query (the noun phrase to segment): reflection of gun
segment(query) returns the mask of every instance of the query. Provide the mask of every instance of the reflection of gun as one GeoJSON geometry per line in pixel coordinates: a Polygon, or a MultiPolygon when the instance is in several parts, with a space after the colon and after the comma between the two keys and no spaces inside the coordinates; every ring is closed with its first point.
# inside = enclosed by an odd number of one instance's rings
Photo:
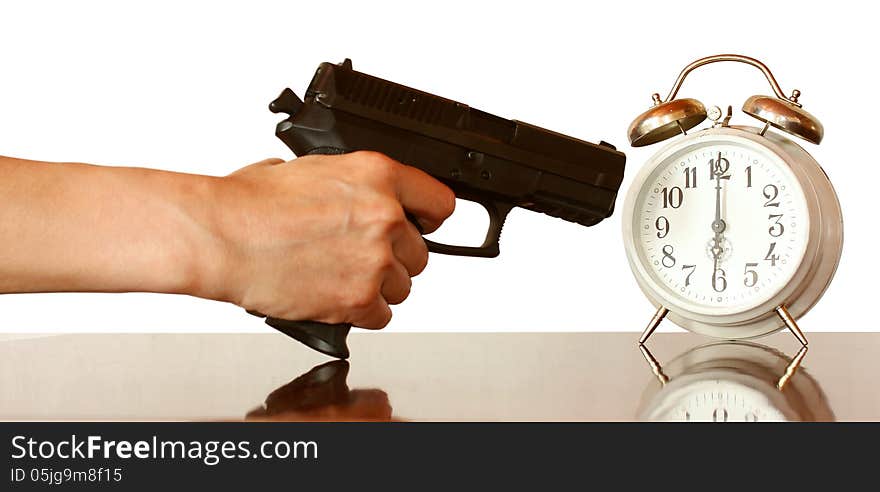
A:
{"type": "MultiPolygon", "coordinates": [[[[485,207],[490,217],[489,228],[482,246],[469,247],[440,244],[426,239],[430,252],[481,257],[496,257],[499,252],[499,239],[504,219],[513,207],[518,206],[588,226],[594,225],[611,214],[624,171],[625,155],[606,143],[592,144],[514,120],[508,120],[471,108],[466,105],[354,71],[349,59],[339,65],[324,63],[319,66],[302,101],[288,88],[270,105],[270,110],[289,114],[288,118],[278,124],[275,134],[297,154],[339,154],[359,150],[373,150],[423,170],[451,188],[457,197],[477,202],[485,207]]],[[[349,325],[333,325],[334,332],[325,324],[310,322],[294,322],[269,318],[267,323],[314,348],[337,357],[348,357],[345,340],[349,325]]]]}

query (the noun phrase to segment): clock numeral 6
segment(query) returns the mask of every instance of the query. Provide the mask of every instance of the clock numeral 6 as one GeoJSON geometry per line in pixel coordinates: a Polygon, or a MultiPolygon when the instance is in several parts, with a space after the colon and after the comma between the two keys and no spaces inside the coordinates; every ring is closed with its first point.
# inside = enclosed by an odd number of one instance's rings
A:
{"type": "Polygon", "coordinates": [[[752,287],[756,285],[758,280],[758,274],[756,270],[754,270],[758,265],[758,263],[746,263],[744,271],[745,278],[744,279],[744,285],[747,287],[752,287]]]}
{"type": "Polygon", "coordinates": [[[679,187],[673,187],[671,188],[665,187],[662,189],[663,201],[663,208],[670,208],[676,209],[680,207],[682,203],[683,199],[683,190],[679,187]]]}
{"type": "Polygon", "coordinates": [[[663,255],[661,262],[664,267],[669,268],[673,267],[675,265],[676,261],[672,254],[674,251],[673,246],[669,245],[664,245],[662,249],[663,255]]]}
{"type": "Polygon", "coordinates": [[[713,289],[717,292],[722,292],[726,290],[727,286],[727,282],[725,276],[726,274],[724,270],[719,268],[714,271],[712,278],[712,285],[713,289]]]}

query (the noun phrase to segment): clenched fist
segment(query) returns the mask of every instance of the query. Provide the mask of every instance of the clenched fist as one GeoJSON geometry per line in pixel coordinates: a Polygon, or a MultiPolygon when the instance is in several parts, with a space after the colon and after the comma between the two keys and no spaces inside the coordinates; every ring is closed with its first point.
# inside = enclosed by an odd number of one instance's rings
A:
{"type": "Polygon", "coordinates": [[[272,159],[253,164],[219,180],[215,190],[217,236],[223,251],[218,290],[207,295],[233,302],[247,309],[281,319],[306,319],[330,323],[346,322],[364,328],[383,328],[391,318],[390,304],[401,303],[410,293],[411,279],[426,267],[428,251],[419,231],[406,217],[407,212],[416,218],[425,234],[434,231],[454,211],[455,197],[451,190],[420,170],[399,163],[381,154],[369,151],[335,156],[305,156],[290,162],[272,159]]]}

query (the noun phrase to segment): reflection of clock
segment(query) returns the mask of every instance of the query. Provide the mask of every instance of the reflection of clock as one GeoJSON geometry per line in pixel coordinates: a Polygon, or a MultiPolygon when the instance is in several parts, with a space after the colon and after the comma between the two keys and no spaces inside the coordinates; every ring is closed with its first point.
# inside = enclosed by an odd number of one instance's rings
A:
{"type": "Polygon", "coordinates": [[[807,341],[794,322],[817,302],[832,279],[842,251],[842,217],[836,194],[820,165],[803,149],[775,129],[817,144],[825,132],[816,118],[802,109],[797,91],[787,98],[765,65],[754,59],[738,55],[719,55],[698,60],[684,69],[664,102],[655,94],[655,106],[638,117],[630,127],[629,135],[632,146],[642,146],[669,139],[670,143],[651,158],[634,179],[624,206],[624,241],[629,263],[639,285],[658,310],[639,342],[643,343],[664,317],[692,331],[725,339],[753,338],[788,326],[805,346],[807,341]],[[742,111],[764,123],[763,128],[730,125],[731,108],[725,118],[718,107],[708,110],[696,99],[675,99],[685,76],[699,66],[722,61],[736,61],[761,69],[777,96],[751,96],[743,105],[742,111]],[[711,127],[686,133],[708,117],[715,122],[711,127]]]}
{"type": "Polygon", "coordinates": [[[834,421],[834,415],[818,383],[799,366],[806,353],[805,347],[792,359],[769,347],[747,342],[720,342],[694,348],[662,367],[644,346],[640,347],[660,382],[659,386],[654,381],[644,395],[637,417],[642,420],[743,422],[748,421],[834,421]]]}

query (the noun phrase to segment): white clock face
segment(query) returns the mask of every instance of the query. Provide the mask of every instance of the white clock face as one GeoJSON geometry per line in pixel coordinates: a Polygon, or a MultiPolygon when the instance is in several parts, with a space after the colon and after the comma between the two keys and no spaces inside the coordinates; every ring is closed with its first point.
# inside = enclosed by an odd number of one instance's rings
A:
{"type": "Polygon", "coordinates": [[[805,253],[809,231],[809,218],[806,200],[797,179],[781,158],[751,141],[720,138],[713,140],[692,142],[668,154],[656,165],[643,184],[634,204],[632,231],[638,259],[657,285],[680,306],[700,314],[734,314],[759,306],[778,293],[793,277],[805,253]]]}
{"type": "Polygon", "coordinates": [[[787,420],[784,414],[774,406],[768,397],[759,391],[733,381],[719,380],[698,382],[680,390],[666,400],[665,406],[652,416],[652,420],[675,421],[732,422],[782,421],[787,420]]]}

